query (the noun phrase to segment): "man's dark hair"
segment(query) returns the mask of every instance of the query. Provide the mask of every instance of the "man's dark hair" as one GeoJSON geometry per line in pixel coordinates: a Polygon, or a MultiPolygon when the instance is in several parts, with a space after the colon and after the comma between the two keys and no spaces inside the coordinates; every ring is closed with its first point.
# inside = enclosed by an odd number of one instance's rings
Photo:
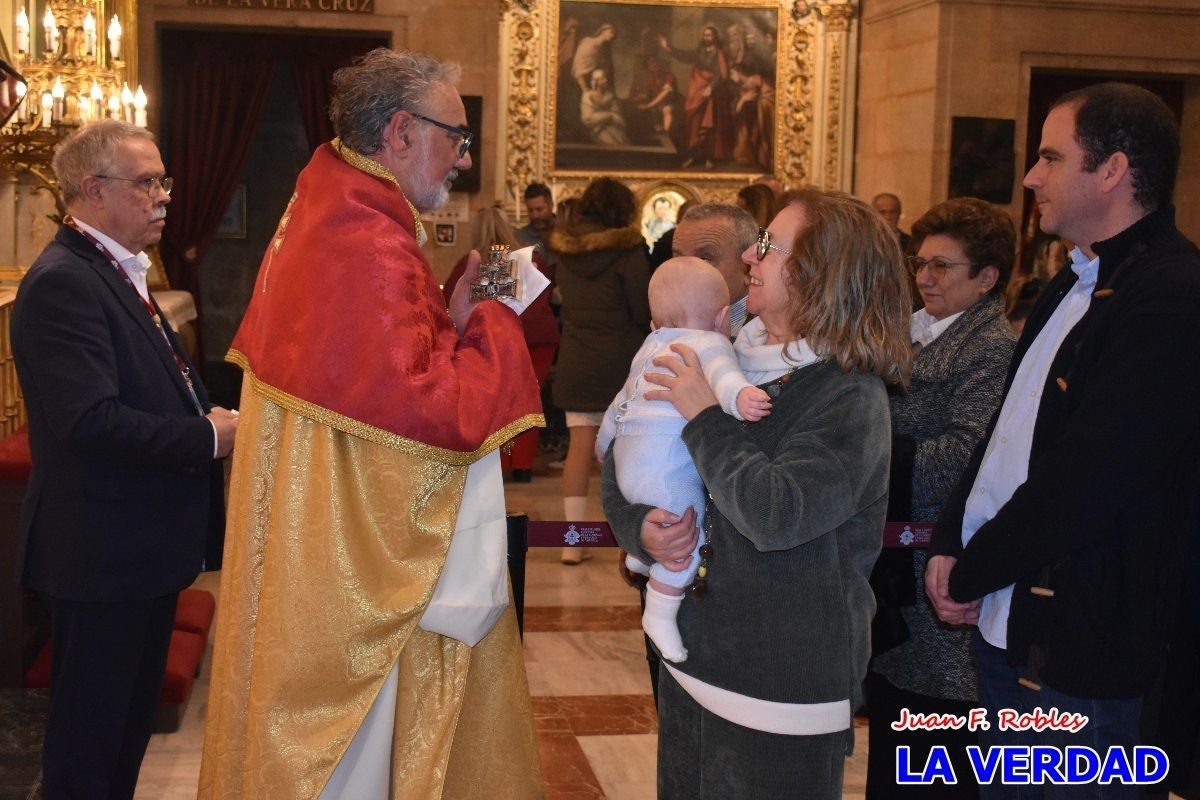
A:
{"type": "Polygon", "coordinates": [[[1075,105],[1075,139],[1084,152],[1084,170],[1093,172],[1116,151],[1124,152],[1131,167],[1135,202],[1149,212],[1171,201],[1180,155],[1179,130],[1172,112],[1158,96],[1146,89],[1126,83],[1107,82],[1090,86],[1067,93],[1054,102],[1052,108],[1067,105],[1075,105]]]}
{"type": "Polygon", "coordinates": [[[535,182],[528,185],[524,192],[524,200],[527,201],[537,197],[543,197],[553,207],[553,201],[552,192],[548,186],[539,182],[535,182]]]}

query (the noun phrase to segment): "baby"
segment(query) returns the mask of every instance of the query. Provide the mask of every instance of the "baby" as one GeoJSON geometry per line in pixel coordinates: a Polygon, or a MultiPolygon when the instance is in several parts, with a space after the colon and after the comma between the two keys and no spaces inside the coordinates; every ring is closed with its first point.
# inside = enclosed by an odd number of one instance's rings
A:
{"type": "Polygon", "coordinates": [[[632,502],[648,504],[682,514],[689,506],[695,509],[702,536],[685,569],[673,570],[661,564],[647,565],[630,554],[625,562],[630,570],[649,577],[642,627],[667,661],[681,662],[688,658],[676,622],[685,588],[693,582],[700,561],[698,549],[703,542],[704,485],[680,436],[686,422],[669,401],[644,399],[644,392],[662,388],[645,380],[647,372],[667,372],[651,362],[660,355],[674,355],[670,345],[681,342],[695,350],[705,374],[723,410],[741,420],[756,422],[770,412],[768,393],[751,385],[739,368],[733,345],[727,339],[729,294],[726,282],[717,269],[699,258],[677,257],[664,262],[655,272],[649,284],[649,301],[654,329],[635,356],[627,382],[607,410],[597,438],[597,455],[602,459],[613,441],[617,479],[624,496],[632,502]]]}

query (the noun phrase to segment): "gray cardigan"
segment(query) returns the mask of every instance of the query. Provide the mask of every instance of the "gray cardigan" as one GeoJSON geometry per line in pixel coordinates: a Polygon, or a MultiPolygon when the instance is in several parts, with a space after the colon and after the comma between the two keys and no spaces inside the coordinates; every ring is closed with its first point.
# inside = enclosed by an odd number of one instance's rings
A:
{"type": "MultiPolygon", "coordinates": [[[[677,620],[690,657],[676,668],[709,684],[755,698],[788,703],[812,703],[850,700],[852,709],[861,704],[861,683],[866,671],[874,599],[867,579],[880,549],[887,494],[890,436],[886,391],[880,378],[849,373],[822,361],[794,372],[775,401],[771,414],[759,423],[743,424],[714,406],[697,415],[685,428],[682,436],[710,493],[706,523],[714,552],[709,567],[707,594],[701,602],[685,600],[677,620]]],[[[650,507],[630,504],[620,495],[611,456],[604,463],[602,490],[606,514],[622,547],[648,560],[639,542],[640,525],[650,507]]]]}
{"type": "MultiPolygon", "coordinates": [[[[896,437],[909,437],[916,445],[911,470],[913,521],[936,522],[944,502],[956,483],[1000,403],[1004,378],[1016,342],[998,296],[987,296],[968,309],[935,340],[916,355],[909,392],[891,397],[892,426],[896,437]]],[[[873,668],[897,687],[923,695],[965,701],[977,700],[977,680],[968,649],[969,635],[967,628],[950,628],[939,623],[925,596],[923,578],[928,553],[923,550],[913,552],[916,603],[899,609],[910,633],[907,641],[875,657],[873,668]]]]}

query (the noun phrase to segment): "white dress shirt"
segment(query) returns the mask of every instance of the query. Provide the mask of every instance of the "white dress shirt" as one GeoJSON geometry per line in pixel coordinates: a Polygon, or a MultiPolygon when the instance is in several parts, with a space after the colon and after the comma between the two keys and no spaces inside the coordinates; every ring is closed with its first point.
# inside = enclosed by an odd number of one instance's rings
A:
{"type": "Polygon", "coordinates": [[[961,311],[938,320],[922,308],[912,314],[910,325],[910,339],[913,344],[919,344],[922,348],[931,344],[965,312],[961,311]]]}
{"type": "Polygon", "coordinates": [[[109,252],[118,262],[121,268],[130,279],[141,297],[148,302],[150,298],[147,282],[147,275],[151,265],[149,257],[143,252],[133,253],[104,233],[81,220],[76,218],[75,223],[107,248],[109,252]]]}
{"type": "MultiPolygon", "coordinates": [[[[129,278],[144,301],[150,302],[147,277],[151,262],[145,252],[133,253],[106,234],[78,218],[74,218],[75,224],[102,244],[117,261],[121,269],[129,278]]],[[[219,450],[219,439],[215,423],[208,419],[213,431],[213,457],[217,458],[219,450]]]]}
{"type": "MultiPolygon", "coordinates": [[[[1085,314],[1090,305],[1098,274],[1099,256],[1090,260],[1077,248],[1072,251],[1072,269],[1079,277],[1033,342],[1021,361],[1005,399],[965,507],[961,541],[965,547],[978,530],[995,515],[1027,478],[1034,428],[1042,394],[1053,360],[1066,336],[1085,314]]],[[[978,625],[983,638],[995,647],[1006,649],[1008,621],[1013,585],[984,596],[978,625]]]]}

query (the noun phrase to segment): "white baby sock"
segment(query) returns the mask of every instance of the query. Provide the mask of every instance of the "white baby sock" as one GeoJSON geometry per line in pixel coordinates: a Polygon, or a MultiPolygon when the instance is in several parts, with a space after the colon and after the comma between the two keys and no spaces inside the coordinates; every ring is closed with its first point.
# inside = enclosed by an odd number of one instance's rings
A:
{"type": "Polygon", "coordinates": [[[650,576],[650,567],[634,555],[630,554],[626,554],[625,563],[627,569],[632,573],[645,576],[650,576]]]}
{"type": "Polygon", "coordinates": [[[661,593],[647,586],[645,609],[642,618],[643,629],[658,648],[663,658],[674,663],[680,663],[687,659],[687,652],[683,645],[680,633],[676,622],[683,595],[673,596],[661,593]]]}

